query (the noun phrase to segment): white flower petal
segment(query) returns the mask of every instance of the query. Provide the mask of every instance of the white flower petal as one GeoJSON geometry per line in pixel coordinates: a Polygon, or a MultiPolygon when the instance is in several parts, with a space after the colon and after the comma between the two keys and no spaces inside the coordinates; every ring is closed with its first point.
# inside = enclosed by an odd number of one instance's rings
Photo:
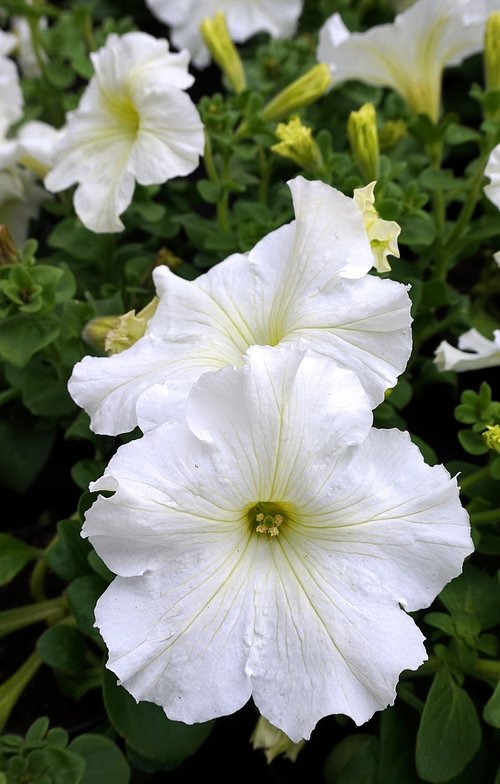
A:
{"type": "Polygon", "coordinates": [[[188,174],[196,168],[204,145],[203,127],[198,113],[191,99],[180,90],[191,85],[194,78],[187,72],[188,52],[173,54],[168,51],[168,43],[144,33],[132,32],[120,37],[114,34],[109,36],[104,47],[92,55],[96,73],[83,94],[78,108],[69,114],[54,168],[45,179],[46,189],[58,192],[78,182],[75,194],[75,210],[85,226],[96,232],[115,232],[125,228],[119,217],[131,203],[136,182],[143,184],[160,184],[174,177],[188,174]]]}
{"type": "Polygon", "coordinates": [[[442,71],[448,65],[457,65],[465,58],[480,51],[483,46],[484,26],[489,12],[499,5],[473,0],[419,0],[395,17],[394,23],[375,26],[364,32],[349,34],[337,14],[327,20],[321,28],[317,53],[318,60],[330,65],[335,83],[353,79],[393,89],[400,94],[415,111],[428,113],[434,120],[439,116],[442,71]]]}
{"type": "Polygon", "coordinates": [[[451,370],[458,372],[487,368],[500,365],[500,330],[494,330],[492,340],[487,339],[474,328],[458,337],[458,350],[446,341],[442,341],[435,350],[434,361],[440,371],[451,370]]]}
{"type": "MultiPolygon", "coordinates": [[[[372,267],[373,257],[359,208],[349,199],[323,183],[310,182],[300,177],[290,183],[297,212],[297,220],[270,233],[246,255],[234,254],[191,282],[181,280],[165,267],[155,268],[154,279],[160,303],[144,337],[133,347],[112,358],[89,358],[75,366],[69,389],[76,402],[91,415],[93,430],[116,435],[139,424],[145,429],[152,427],[152,406],[147,404],[144,422],[133,418],[137,400],[153,383],[175,384],[180,394],[183,380],[187,389],[203,372],[241,363],[246,350],[253,345],[303,345],[356,372],[375,407],[383,399],[386,389],[393,386],[406,365],[411,350],[410,301],[404,285],[365,274],[372,267]],[[115,405],[124,392],[130,397],[129,404],[115,405]],[[120,371],[113,386],[113,368],[120,371]]],[[[164,421],[160,410],[156,425],[164,421]]],[[[169,392],[170,404],[175,405],[169,392]]]]}
{"type": "Polygon", "coordinates": [[[485,176],[490,179],[490,183],[484,186],[484,192],[490,201],[500,210],[500,144],[498,144],[490,153],[484,172],[485,176]]]}
{"type": "Polygon", "coordinates": [[[134,697],[162,704],[169,717],[191,724],[239,709],[251,695],[263,716],[295,741],[308,737],[321,716],[342,712],[361,724],[393,701],[400,671],[417,668],[425,658],[422,634],[405,611],[427,606],[447,582],[461,572],[463,560],[472,550],[467,514],[460,504],[457,485],[442,466],[428,467],[406,433],[369,430],[370,409],[354,376],[329,362],[289,348],[255,347],[248,352],[245,366],[205,374],[194,387],[188,399],[187,424],[164,425],[121,447],[92,490],[115,492],[110,498],[100,497],[86,515],[83,533],[118,577],[98,601],[95,620],[109,649],[108,665],[134,697]],[[274,536],[259,531],[258,503],[283,514],[274,536]]]}
{"type": "Polygon", "coordinates": [[[10,60],[5,57],[0,57],[0,139],[4,139],[10,126],[22,117],[23,109],[23,98],[18,73],[15,64],[10,60]]]}
{"type": "Polygon", "coordinates": [[[204,68],[210,61],[210,56],[203,42],[199,28],[203,19],[214,16],[217,11],[225,14],[230,35],[235,42],[242,42],[259,32],[267,32],[273,37],[285,37],[292,36],[296,28],[297,22],[302,10],[303,0],[275,0],[271,3],[264,0],[185,0],[181,3],[176,0],[146,0],[146,4],[155,16],[169,26],[172,42],[179,47],[186,47],[191,53],[195,65],[199,68],[204,68]]]}

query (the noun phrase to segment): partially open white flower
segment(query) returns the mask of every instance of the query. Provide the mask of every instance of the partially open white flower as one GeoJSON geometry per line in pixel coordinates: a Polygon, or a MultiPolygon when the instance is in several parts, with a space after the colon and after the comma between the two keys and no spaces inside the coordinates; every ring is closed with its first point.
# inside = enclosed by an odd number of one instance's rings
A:
{"type": "Polygon", "coordinates": [[[17,69],[15,63],[6,56],[15,48],[16,40],[14,36],[0,30],[0,139],[5,137],[10,126],[22,117],[23,109],[23,98],[17,69]]]}
{"type": "Polygon", "coordinates": [[[199,68],[206,67],[210,61],[210,56],[201,36],[200,25],[203,19],[212,17],[218,12],[224,12],[229,32],[233,40],[239,43],[245,41],[258,32],[266,32],[275,37],[291,37],[295,31],[298,19],[302,10],[303,0],[227,0],[151,0],[146,0],[146,4],[155,16],[171,28],[170,37],[173,44],[179,48],[186,48],[190,51],[194,64],[199,68]]]}
{"type": "Polygon", "coordinates": [[[393,702],[400,672],[415,669],[427,658],[422,634],[407,612],[427,607],[448,581],[461,572],[463,560],[472,550],[467,513],[460,505],[457,484],[442,466],[428,466],[406,432],[371,429],[371,408],[355,375],[329,361],[288,348],[253,347],[243,367],[205,374],[190,392],[185,423],[162,426],[121,447],[91,491],[114,491],[111,497],[100,496],[87,513],[83,533],[116,576],[97,604],[94,617],[109,650],[108,666],[134,698],[160,704],[170,718],[192,724],[237,711],[252,697],[261,715],[295,742],[308,737],[321,716],[347,714],[359,725],[393,702]]]}
{"type": "Polygon", "coordinates": [[[488,339],[475,329],[471,329],[458,338],[458,350],[446,341],[442,341],[436,349],[434,360],[440,371],[451,370],[458,372],[487,368],[500,365],[500,329],[493,332],[493,340],[488,339]]]}
{"type": "MultiPolygon", "coordinates": [[[[368,274],[374,260],[361,213],[353,200],[324,183],[298,177],[289,182],[297,220],[274,231],[261,240],[247,255],[234,254],[191,282],[178,277],[166,267],[157,267],[153,273],[160,302],[144,336],[127,350],[110,357],[86,357],[74,367],[68,388],[74,400],[90,414],[95,432],[114,434],[131,430],[138,424],[136,402],[155,384],[165,384],[165,405],[170,408],[185,398],[192,384],[205,372],[241,362],[250,345],[297,344],[304,340],[315,352],[353,370],[359,376],[374,406],[382,401],[386,389],[393,386],[406,366],[411,349],[410,302],[405,285],[368,274]]],[[[150,414],[143,409],[141,427],[149,427],[150,414]]],[[[162,414],[155,400],[151,408],[154,418],[162,414]]]]}
{"type": "Polygon", "coordinates": [[[321,29],[317,54],[319,60],[330,66],[335,83],[353,79],[392,89],[399,93],[416,112],[428,114],[435,121],[440,115],[442,72],[446,66],[458,65],[467,57],[482,50],[485,23],[490,11],[500,6],[496,0],[419,0],[396,16],[393,23],[376,26],[362,33],[350,33],[338,13],[327,20],[321,29]]]}
{"type": "Polygon", "coordinates": [[[122,36],[110,35],[104,47],[91,55],[95,73],[84,93],[77,109],[69,115],[55,167],[44,180],[49,191],[61,191],[78,182],[74,198],[75,210],[85,226],[96,232],[115,232],[125,228],[119,217],[131,202],[136,182],[147,185],[163,183],[174,177],[187,175],[196,168],[204,146],[203,127],[197,109],[184,90],[194,82],[187,69],[189,58],[187,51],[176,54],[168,52],[168,43],[141,32],[132,32],[122,36]]]}
{"type": "Polygon", "coordinates": [[[500,143],[494,147],[489,156],[484,172],[485,176],[489,178],[490,180],[489,184],[485,185],[483,190],[490,201],[500,210],[500,143]]]}
{"type": "Polygon", "coordinates": [[[379,214],[374,205],[375,201],[374,191],[376,182],[374,181],[363,187],[354,189],[353,198],[362,214],[365,229],[369,238],[374,258],[374,266],[378,272],[384,273],[392,270],[388,260],[389,255],[399,258],[400,254],[397,240],[402,228],[394,221],[390,221],[380,218],[379,214]]]}

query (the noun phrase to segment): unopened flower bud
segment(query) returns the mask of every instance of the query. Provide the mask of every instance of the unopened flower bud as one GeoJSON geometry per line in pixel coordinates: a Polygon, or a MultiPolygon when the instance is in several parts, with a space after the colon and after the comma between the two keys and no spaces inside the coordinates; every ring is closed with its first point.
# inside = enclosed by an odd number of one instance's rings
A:
{"type": "Polygon", "coordinates": [[[302,740],[296,743],[292,741],[286,734],[269,723],[262,715],[258,720],[255,728],[250,738],[250,741],[254,749],[263,749],[269,765],[276,756],[283,755],[294,763],[299,753],[305,745],[306,741],[302,740]]]}
{"type": "Polygon", "coordinates": [[[500,453],[500,425],[488,425],[486,430],[482,432],[482,436],[488,448],[500,453]]]}
{"type": "Polygon", "coordinates": [[[280,140],[278,144],[272,145],[271,150],[275,153],[292,160],[304,169],[314,172],[318,171],[322,164],[322,158],[320,149],[313,138],[311,129],[303,125],[299,116],[295,115],[290,119],[288,123],[279,123],[276,128],[275,133],[276,137],[280,140]]]}
{"type": "Polygon", "coordinates": [[[246,79],[242,61],[234,44],[230,37],[224,13],[218,11],[213,18],[206,18],[201,22],[200,29],[203,39],[214,60],[226,76],[230,84],[236,93],[240,93],[246,89],[246,79]]]}
{"type": "Polygon", "coordinates": [[[18,251],[11,235],[6,225],[0,225],[0,266],[4,266],[14,264],[20,262],[20,257],[18,251]]]}
{"type": "Polygon", "coordinates": [[[485,27],[484,50],[485,85],[488,90],[495,90],[500,89],[500,11],[493,11],[488,18],[485,27]]]}
{"type": "Polygon", "coordinates": [[[389,272],[391,268],[387,260],[388,254],[399,258],[400,255],[397,240],[401,230],[400,226],[394,221],[388,221],[381,218],[374,206],[374,195],[375,181],[362,188],[354,189],[353,198],[362,215],[365,230],[368,236],[374,258],[374,266],[378,272],[389,272]]]}
{"type": "Polygon", "coordinates": [[[378,178],[379,170],[379,143],[375,108],[373,104],[367,102],[359,110],[351,112],[347,124],[347,130],[350,146],[355,159],[365,179],[369,182],[378,178]]]}
{"type": "Polygon", "coordinates": [[[329,67],[324,64],[318,64],[312,68],[281,91],[266,105],[262,111],[263,118],[268,121],[277,120],[290,114],[318,100],[332,84],[332,78],[329,67]]]}
{"type": "Polygon", "coordinates": [[[156,309],[159,300],[155,296],[152,301],[142,310],[138,313],[133,310],[119,316],[108,316],[95,318],[84,328],[83,339],[96,348],[104,351],[109,355],[116,354],[129,348],[144,335],[148,324],[156,309]]]}

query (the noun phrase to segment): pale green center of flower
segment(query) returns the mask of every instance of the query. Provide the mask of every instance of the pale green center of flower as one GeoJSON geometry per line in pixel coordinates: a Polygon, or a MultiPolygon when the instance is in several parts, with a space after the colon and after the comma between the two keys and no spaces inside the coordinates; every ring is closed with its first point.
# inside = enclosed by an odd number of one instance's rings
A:
{"type": "Polygon", "coordinates": [[[282,506],[274,502],[259,502],[250,508],[247,513],[248,519],[252,528],[256,533],[267,535],[269,541],[273,538],[278,536],[280,532],[280,528],[286,521],[286,514],[282,506]]]}
{"type": "Polygon", "coordinates": [[[113,117],[117,124],[124,133],[131,136],[136,136],[140,123],[140,116],[134,103],[127,93],[105,93],[105,99],[106,107],[113,117]]]}

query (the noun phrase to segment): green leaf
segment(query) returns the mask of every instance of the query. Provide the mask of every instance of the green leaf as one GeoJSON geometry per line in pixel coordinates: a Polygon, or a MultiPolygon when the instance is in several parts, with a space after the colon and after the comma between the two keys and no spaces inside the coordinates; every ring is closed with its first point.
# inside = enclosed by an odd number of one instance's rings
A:
{"type": "Polygon", "coordinates": [[[436,228],[433,219],[429,214],[422,210],[416,210],[401,216],[398,221],[401,227],[401,233],[399,243],[410,246],[427,246],[432,245],[436,237],[436,228]]]}
{"type": "Polygon", "coordinates": [[[108,738],[97,734],[83,734],[72,741],[68,748],[72,752],[80,756],[85,761],[85,769],[79,784],[128,784],[131,774],[129,765],[124,755],[114,742],[108,738]]]}
{"type": "Polygon", "coordinates": [[[72,519],[61,520],[57,525],[57,539],[48,551],[47,558],[50,568],[62,579],[69,582],[82,575],[89,574],[91,570],[87,560],[87,556],[91,548],[89,543],[80,536],[81,525],[79,521],[72,519]]]}
{"type": "Polygon", "coordinates": [[[500,728],[500,680],[496,685],[494,692],[483,708],[483,717],[484,721],[496,728],[500,728]]]}
{"type": "Polygon", "coordinates": [[[173,770],[195,753],[208,737],[214,725],[213,721],[199,724],[189,725],[168,719],[161,707],[148,702],[137,702],[123,687],[116,685],[116,678],[109,670],[105,670],[103,692],[105,706],[109,717],[116,731],[126,740],[128,745],[139,755],[157,763],[158,769],[173,770]]]}
{"type": "Polygon", "coordinates": [[[39,741],[43,739],[47,733],[50,724],[48,716],[43,716],[36,719],[31,725],[28,729],[26,733],[26,740],[30,742],[33,741],[39,741]]]}
{"type": "Polygon", "coordinates": [[[434,784],[447,781],[460,773],[479,748],[482,736],[481,727],[474,704],[465,690],[456,683],[448,671],[444,670],[436,673],[426,700],[417,734],[416,749],[416,765],[419,776],[425,781],[434,784]]]}
{"type": "Polygon", "coordinates": [[[481,435],[471,430],[462,430],[458,432],[458,438],[460,443],[464,450],[470,454],[477,455],[486,454],[489,450],[489,449],[481,435]]]}
{"type": "Polygon", "coordinates": [[[414,739],[417,731],[418,715],[414,710],[400,702],[396,706],[388,708],[381,713],[380,718],[381,725],[380,734],[380,759],[378,780],[379,784],[418,784],[419,780],[416,773],[414,759],[414,739]]]}
{"type": "Polygon", "coordinates": [[[47,316],[38,318],[21,313],[3,319],[0,334],[0,357],[17,367],[25,367],[35,353],[44,348],[58,337],[60,329],[59,320],[53,316],[47,316]]]}
{"type": "Polygon", "coordinates": [[[60,417],[75,411],[75,405],[68,392],[66,380],[58,377],[52,367],[36,359],[27,367],[22,369],[8,364],[5,369],[6,378],[13,387],[20,390],[24,404],[32,414],[37,416],[60,417]]]}
{"type": "Polygon", "coordinates": [[[324,767],[324,778],[325,784],[368,784],[377,784],[378,750],[378,739],[366,733],[359,733],[346,737],[337,744],[327,758],[324,767]]]}
{"type": "Polygon", "coordinates": [[[52,747],[48,747],[43,749],[32,751],[29,755],[28,760],[27,771],[30,775],[27,781],[33,781],[33,775],[36,775],[36,784],[42,781],[50,782],[50,784],[80,784],[81,779],[84,769],[84,763],[83,759],[67,750],[52,747]]]}
{"type": "Polygon", "coordinates": [[[0,586],[8,583],[26,564],[40,556],[39,551],[16,538],[7,534],[0,533],[0,586]]]}
{"type": "Polygon", "coordinates": [[[79,672],[83,667],[85,659],[85,642],[83,637],[76,628],[65,625],[56,625],[43,632],[36,644],[36,651],[44,663],[65,673],[72,674],[79,672]]]}
{"type": "Polygon", "coordinates": [[[93,637],[96,633],[94,626],[95,619],[94,612],[97,601],[108,585],[108,583],[96,574],[92,574],[79,577],[72,581],[68,587],[67,592],[67,597],[70,610],[75,618],[79,628],[82,633],[93,637]]]}
{"type": "Polygon", "coordinates": [[[438,597],[453,617],[463,623],[464,616],[468,616],[478,622],[482,630],[494,627],[500,622],[500,585],[495,576],[491,576],[467,562],[462,574],[450,582],[443,590],[438,597]]]}

